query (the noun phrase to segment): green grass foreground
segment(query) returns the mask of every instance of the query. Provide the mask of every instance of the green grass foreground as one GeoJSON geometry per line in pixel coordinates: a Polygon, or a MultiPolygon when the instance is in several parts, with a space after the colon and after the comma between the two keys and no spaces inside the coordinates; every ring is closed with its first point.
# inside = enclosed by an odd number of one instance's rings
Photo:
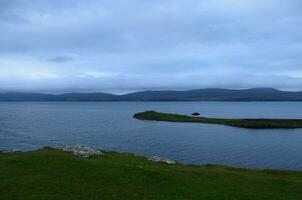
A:
{"type": "Polygon", "coordinates": [[[173,114],[156,112],[157,111],[145,111],[147,112],[136,113],[133,117],[137,119],[144,120],[164,121],[169,122],[186,122],[197,123],[218,124],[232,126],[246,128],[264,129],[283,128],[302,128],[302,119],[233,119],[215,118],[199,117],[195,117],[184,115],[173,114]]]}
{"type": "Polygon", "coordinates": [[[151,199],[174,200],[183,199],[198,200],[202,199],[211,200],[229,200],[233,199],[240,200],[302,200],[302,172],[295,172],[264,170],[255,170],[241,169],[210,165],[208,166],[188,166],[180,164],[172,165],[157,163],[147,160],[147,158],[128,154],[112,153],[106,153],[101,156],[86,158],[75,157],[70,153],[64,152],[50,148],[46,148],[34,152],[16,153],[0,153],[0,199],[7,200],[21,199],[24,200],[32,199],[41,200],[53,200],[100,199],[104,200],[151,199]]]}

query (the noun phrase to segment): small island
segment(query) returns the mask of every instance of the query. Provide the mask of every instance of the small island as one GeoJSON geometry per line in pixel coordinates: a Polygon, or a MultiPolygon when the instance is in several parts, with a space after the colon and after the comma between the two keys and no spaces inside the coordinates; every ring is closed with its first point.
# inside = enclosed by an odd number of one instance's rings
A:
{"type": "Polygon", "coordinates": [[[185,122],[198,123],[217,124],[231,126],[245,128],[262,129],[266,129],[287,128],[285,129],[294,128],[302,128],[302,119],[245,119],[237,119],[217,118],[199,117],[184,115],[164,113],[153,111],[145,111],[147,112],[136,113],[133,117],[137,119],[144,120],[162,121],[171,122],[185,122]]]}
{"type": "Polygon", "coordinates": [[[192,116],[200,116],[200,114],[196,112],[192,113],[192,116]]]}

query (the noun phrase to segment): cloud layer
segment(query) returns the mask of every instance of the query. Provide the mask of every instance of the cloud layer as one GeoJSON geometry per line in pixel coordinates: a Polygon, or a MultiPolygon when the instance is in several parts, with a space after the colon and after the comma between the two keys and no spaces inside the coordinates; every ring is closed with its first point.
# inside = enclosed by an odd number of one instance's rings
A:
{"type": "Polygon", "coordinates": [[[103,0],[72,1],[54,0],[50,1],[36,0],[1,0],[0,5],[0,90],[18,90],[51,92],[74,91],[105,91],[118,92],[148,89],[186,89],[212,87],[235,88],[264,87],[273,87],[281,89],[302,90],[302,4],[300,0],[189,0],[185,1],[179,0],[155,1],[139,0],[128,1],[124,0],[107,1],[103,0]]]}

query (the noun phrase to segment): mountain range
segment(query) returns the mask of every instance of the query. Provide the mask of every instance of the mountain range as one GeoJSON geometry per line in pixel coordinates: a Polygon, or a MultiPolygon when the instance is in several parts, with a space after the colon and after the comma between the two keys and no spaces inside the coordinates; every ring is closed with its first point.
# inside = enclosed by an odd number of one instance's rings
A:
{"type": "Polygon", "coordinates": [[[4,93],[0,93],[0,101],[60,101],[83,102],[113,101],[302,101],[302,91],[292,92],[294,91],[283,91],[272,88],[257,88],[237,90],[233,89],[227,89],[210,88],[206,89],[201,89],[182,91],[164,90],[166,91],[143,91],[130,93],[121,95],[117,95],[106,93],[75,93],[53,94],[31,93],[12,92],[4,93]]]}

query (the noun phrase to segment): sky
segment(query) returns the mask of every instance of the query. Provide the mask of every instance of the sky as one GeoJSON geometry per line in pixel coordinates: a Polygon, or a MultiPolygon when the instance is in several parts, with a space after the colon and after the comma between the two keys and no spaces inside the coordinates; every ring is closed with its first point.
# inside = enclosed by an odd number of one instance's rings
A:
{"type": "Polygon", "coordinates": [[[100,92],[123,93],[141,90],[182,90],[202,88],[229,88],[238,89],[258,87],[272,87],[284,90],[302,90],[302,0],[155,0],[50,0],[0,0],[0,91],[22,91],[55,93],[66,92],[100,92]]]}

